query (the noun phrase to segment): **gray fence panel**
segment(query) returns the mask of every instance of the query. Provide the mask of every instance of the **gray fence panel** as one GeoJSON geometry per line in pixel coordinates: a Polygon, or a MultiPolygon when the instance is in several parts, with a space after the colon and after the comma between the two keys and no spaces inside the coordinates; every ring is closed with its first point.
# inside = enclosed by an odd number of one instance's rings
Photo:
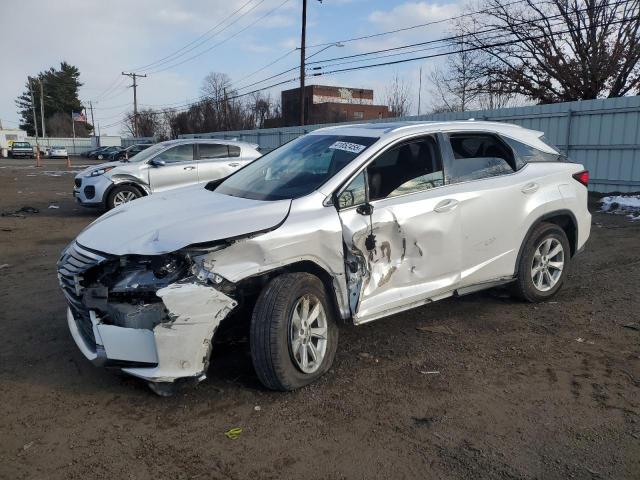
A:
{"type": "MultiPolygon", "coordinates": [[[[590,100],[544,105],[504,108],[492,110],[461,112],[452,112],[388,119],[375,120],[369,123],[396,121],[444,121],[473,119],[506,122],[544,132],[547,140],[568,154],[570,158],[585,165],[590,171],[591,176],[590,189],[599,192],[640,192],[640,96],[590,100]]],[[[259,144],[261,151],[267,152],[308,132],[337,124],[324,124],[301,127],[288,127],[268,129],[206,133],[193,135],[182,135],[181,138],[218,138],[235,139],[259,144]]]]}

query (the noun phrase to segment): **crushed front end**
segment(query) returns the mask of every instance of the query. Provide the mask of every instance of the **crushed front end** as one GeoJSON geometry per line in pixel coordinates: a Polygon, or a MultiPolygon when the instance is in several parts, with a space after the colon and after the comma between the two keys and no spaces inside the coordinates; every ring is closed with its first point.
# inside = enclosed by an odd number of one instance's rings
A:
{"type": "Polygon", "coordinates": [[[68,303],[67,319],[72,336],[83,354],[95,364],[110,367],[116,367],[127,373],[149,381],[151,385],[172,384],[178,379],[202,380],[205,376],[210,355],[212,338],[220,323],[237,305],[227,281],[219,277],[211,278],[202,273],[199,259],[188,252],[148,256],[134,255],[114,256],[86,248],[74,242],[64,250],[58,263],[58,278],[68,303]]]}

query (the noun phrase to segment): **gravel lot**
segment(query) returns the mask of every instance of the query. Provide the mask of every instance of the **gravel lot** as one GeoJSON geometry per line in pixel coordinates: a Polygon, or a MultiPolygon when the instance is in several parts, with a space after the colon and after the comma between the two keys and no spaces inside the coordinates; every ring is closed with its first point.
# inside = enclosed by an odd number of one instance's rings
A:
{"type": "Polygon", "coordinates": [[[0,406],[0,478],[98,479],[267,478],[349,479],[394,478],[640,479],[640,262],[640,222],[632,223],[623,217],[596,213],[588,251],[576,259],[567,285],[553,301],[537,305],[515,302],[499,291],[443,301],[360,327],[342,326],[335,367],[316,384],[290,394],[263,390],[253,372],[246,340],[217,348],[206,382],[173,398],[157,398],[140,381],[96,368],[83,358],[67,331],[64,300],[56,282],[55,263],[60,250],[98,214],[75,205],[71,195],[73,176],[60,161],[45,160],[45,168],[34,169],[30,160],[0,160],[0,210],[7,213],[28,205],[39,209],[40,213],[0,218],[0,406]],[[223,433],[236,426],[243,430],[238,439],[228,439],[223,433]]]}

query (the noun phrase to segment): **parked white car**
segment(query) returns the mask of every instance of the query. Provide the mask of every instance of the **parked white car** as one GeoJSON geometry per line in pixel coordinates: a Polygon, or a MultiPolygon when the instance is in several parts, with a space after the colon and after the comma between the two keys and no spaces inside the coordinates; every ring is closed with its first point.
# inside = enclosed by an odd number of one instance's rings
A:
{"type": "Polygon", "coordinates": [[[59,158],[68,159],[68,152],[66,147],[62,146],[52,146],[48,151],[48,157],[53,159],[55,158],[59,158]]]}
{"type": "Polygon", "coordinates": [[[175,188],[222,179],[260,156],[256,145],[243,142],[208,139],[186,139],[162,142],[145,149],[129,159],[118,160],[89,167],[75,176],[73,195],[81,206],[104,208],[108,210],[141,197],[175,188]]]}
{"type": "Polygon", "coordinates": [[[249,339],[252,358],[258,377],[267,388],[290,391],[314,381],[330,368],[337,349],[339,320],[361,324],[427,303],[509,283],[519,297],[532,302],[547,300],[557,293],[565,281],[570,260],[583,248],[590,232],[591,217],[587,208],[588,172],[579,164],[570,162],[537,132],[506,124],[469,121],[436,123],[399,123],[343,126],[320,129],[274,150],[223,181],[156,195],[122,206],[100,217],[64,250],[58,264],[60,283],[69,303],[68,325],[79,348],[93,363],[121,368],[124,372],[145,379],[157,394],[170,394],[178,383],[204,379],[215,334],[222,321],[235,322],[234,314],[242,305],[252,311],[249,339]]]}

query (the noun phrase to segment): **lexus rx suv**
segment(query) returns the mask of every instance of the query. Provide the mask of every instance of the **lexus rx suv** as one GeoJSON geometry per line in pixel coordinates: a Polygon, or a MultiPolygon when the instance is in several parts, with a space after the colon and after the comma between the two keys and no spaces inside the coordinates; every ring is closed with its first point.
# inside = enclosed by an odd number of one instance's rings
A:
{"type": "Polygon", "coordinates": [[[88,207],[100,207],[108,210],[141,197],[167,190],[224,178],[261,155],[257,150],[255,145],[241,142],[205,139],[164,141],[144,149],[131,157],[92,166],[75,175],[73,194],[79,204],[88,207]]]}
{"type": "Polygon", "coordinates": [[[323,128],[301,137],[257,159],[224,180],[159,194],[120,206],[91,223],[62,253],[58,266],[60,284],[69,304],[67,319],[72,336],[83,354],[95,364],[115,367],[147,381],[156,394],[170,394],[178,385],[205,379],[214,338],[222,322],[238,322],[237,312],[251,312],[249,336],[251,355],[257,376],[268,389],[293,390],[314,381],[330,369],[338,344],[338,321],[347,321],[358,325],[435,301],[509,283],[515,295],[528,302],[546,301],[555,295],[566,281],[568,267],[589,238],[591,218],[587,208],[588,172],[545,142],[542,133],[503,123],[465,122],[368,124],[323,128]]]}

